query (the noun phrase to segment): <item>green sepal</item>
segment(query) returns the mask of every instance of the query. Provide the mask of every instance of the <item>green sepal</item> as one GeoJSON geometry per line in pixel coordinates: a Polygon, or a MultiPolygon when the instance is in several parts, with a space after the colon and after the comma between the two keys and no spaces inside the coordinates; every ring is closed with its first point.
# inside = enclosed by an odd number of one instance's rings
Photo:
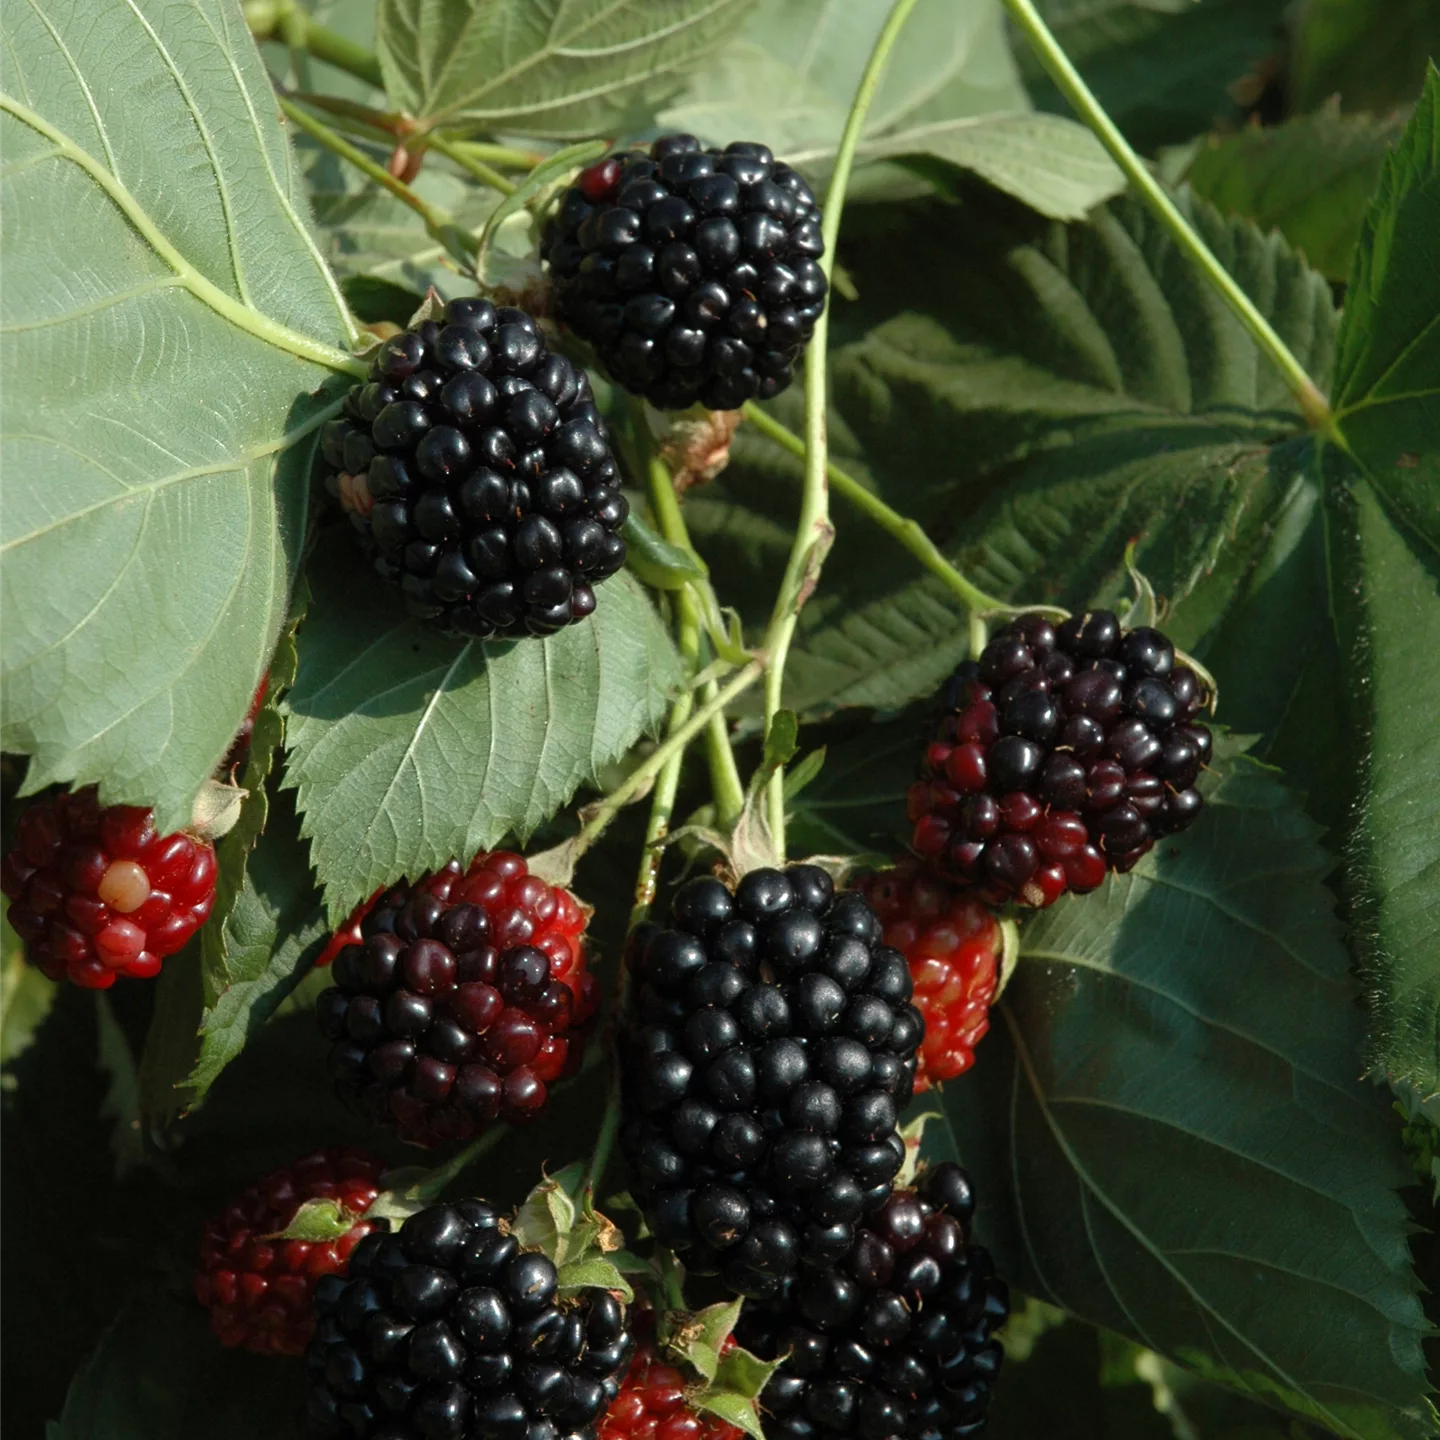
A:
{"type": "Polygon", "coordinates": [[[302,1204],[285,1228],[272,1238],[323,1243],[341,1238],[349,1232],[361,1217],[332,1199],[313,1199],[302,1204]]]}
{"type": "Polygon", "coordinates": [[[692,1401],[697,1409],[714,1414],[726,1422],[743,1430],[755,1440],[766,1440],[755,1402],[733,1391],[715,1391],[696,1395],[692,1401]]]}

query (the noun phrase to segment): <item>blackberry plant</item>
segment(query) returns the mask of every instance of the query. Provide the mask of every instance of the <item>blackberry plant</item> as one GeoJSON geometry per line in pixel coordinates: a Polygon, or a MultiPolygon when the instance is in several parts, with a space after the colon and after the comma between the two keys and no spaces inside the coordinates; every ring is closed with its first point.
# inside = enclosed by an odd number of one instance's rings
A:
{"type": "Polygon", "coordinates": [[[297,0],[30,0],[0,17],[0,605],[0,1019],[7,1429],[59,1439],[667,1440],[947,1440],[1076,1435],[1093,1420],[1201,1432],[1426,1440],[1435,1430],[1432,1290],[1419,1280],[1439,1218],[1406,1150],[1440,1095],[1437,964],[1440,665],[1434,243],[1440,88],[1422,8],[1337,1],[1273,4],[1147,7],[1145,25],[1102,23],[1041,0],[715,0],[326,4],[297,0]]]}

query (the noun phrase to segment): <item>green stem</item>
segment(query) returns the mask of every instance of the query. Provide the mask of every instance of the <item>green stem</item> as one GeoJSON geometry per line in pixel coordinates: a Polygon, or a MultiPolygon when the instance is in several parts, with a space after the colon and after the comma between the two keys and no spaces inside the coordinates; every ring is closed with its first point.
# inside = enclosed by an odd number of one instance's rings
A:
{"type": "Polygon", "coordinates": [[[291,0],[247,0],[242,9],[246,24],[257,41],[280,38],[293,47],[305,50],[310,56],[351,74],[377,88],[383,88],[384,82],[377,55],[354,42],[312,21],[306,12],[291,0]]]}
{"type": "Polygon", "coordinates": [[[598,1193],[617,1137],[621,1119],[621,1075],[617,1057],[612,1057],[610,1082],[605,1109],[598,1134],[586,1169],[585,1184],[593,1196],[598,1193]]]}
{"type": "Polygon", "coordinates": [[[322,122],[282,96],[278,100],[283,113],[325,147],[353,165],[420,215],[429,231],[439,239],[444,230],[453,225],[447,215],[431,206],[407,185],[392,174],[384,167],[322,122]]]}
{"type": "Polygon", "coordinates": [[[513,193],[518,185],[455,142],[449,140],[437,131],[426,132],[424,145],[439,151],[483,184],[506,195],[513,193]]]}
{"type": "MultiPolygon", "coordinates": [[[[744,787],[730,742],[726,720],[723,712],[716,712],[706,728],[706,749],[718,825],[722,830],[739,818],[744,806],[744,787]]],[[[647,467],[648,491],[659,529],[664,539],[691,555],[695,555],[669,469],[657,455],[652,454],[647,467]]],[[[688,623],[696,626],[698,637],[699,614],[689,588],[676,593],[682,627],[688,623]]],[[[718,691],[718,683],[711,679],[701,689],[702,702],[712,702],[718,691]]]]}
{"type": "Polygon", "coordinates": [[[1186,220],[1085,83],[1030,0],[1004,0],[1012,19],[1026,37],[1043,67],[1082,120],[1091,128],[1113,159],[1176,242],[1230,306],[1254,340],[1281,373],[1298,402],[1309,426],[1339,444],[1338,430],[1327,399],[1277,333],[1186,220]]]}
{"type": "MultiPolygon", "coordinates": [[[[1005,603],[979,589],[946,559],[918,522],[897,512],[856,479],[831,461],[827,463],[827,476],[830,486],[908,550],[971,610],[1005,610],[1005,603]]],[[[794,455],[805,456],[805,441],[753,402],[747,402],[744,408],[746,418],[760,431],[794,455]]]]}
{"type": "MultiPolygon", "coordinates": [[[[815,586],[833,535],[828,514],[826,401],[826,374],[829,308],[828,301],[816,324],[806,357],[805,426],[805,467],[800,510],[794,541],[763,646],[768,656],[765,690],[765,718],[767,735],[782,704],[784,668],[801,609],[815,586]]],[[[828,281],[832,273],[840,221],[856,148],[888,57],[917,0],[896,0],[875,44],[858,86],[842,135],[824,206],[822,229],[824,252],[820,263],[828,281]]],[[[767,793],[767,813],[777,855],[785,855],[785,810],[783,766],[772,776],[767,793]]]]}
{"type": "Polygon", "coordinates": [[[702,703],[679,730],[675,731],[612,792],[596,805],[589,819],[566,848],[571,858],[576,859],[585,853],[621,810],[645,790],[677,752],[683,750],[709,723],[714,715],[722,712],[741,694],[758,680],[764,672],[763,657],[753,660],[739,671],[710,699],[702,703]]]}
{"type": "Polygon", "coordinates": [[[475,159],[496,166],[527,171],[532,170],[547,158],[545,154],[492,143],[473,140],[451,142],[459,148],[472,154],[475,159]]]}

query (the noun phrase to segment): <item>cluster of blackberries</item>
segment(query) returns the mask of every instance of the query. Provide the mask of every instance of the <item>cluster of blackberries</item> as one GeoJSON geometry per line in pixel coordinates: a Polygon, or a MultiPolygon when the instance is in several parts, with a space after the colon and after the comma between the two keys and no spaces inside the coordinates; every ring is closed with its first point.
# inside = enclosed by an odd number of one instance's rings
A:
{"type": "Polygon", "coordinates": [[[983,1429],[992,1384],[1004,1354],[994,1333],[1008,1314],[1008,1290],[994,1274],[986,1251],[968,1243],[973,1201],[969,1180],[957,1165],[943,1164],[923,1173],[917,1190],[896,1191],[860,1233],[840,1267],[807,1272],[781,1304],[752,1303],[744,1306],[735,1338],[762,1358],[786,1358],[762,1395],[767,1435],[777,1440],[811,1440],[817,1436],[854,1436],[861,1440],[931,1440],[972,1435],[983,1429]]]}
{"type": "Polygon", "coordinates": [[[1171,640],[1151,627],[1125,631],[1113,613],[1097,609],[1055,625],[1038,615],[1024,616],[994,636],[977,662],[962,663],[946,689],[944,721],[924,756],[921,779],[910,789],[909,806],[915,852],[948,876],[994,901],[1017,899],[1031,905],[1048,905],[1067,889],[1082,893],[1097,888],[1108,870],[1127,872],[1161,837],[1189,826],[1203,806],[1194,781],[1211,754],[1211,732],[1196,719],[1209,696],[1193,669],[1177,661],[1171,640]]]}
{"type": "Polygon", "coordinates": [[[468,297],[449,301],[442,320],[425,320],[380,346],[367,383],[352,390],[344,401],[344,418],[328,422],[320,435],[329,491],[349,514],[382,574],[399,584],[413,611],[460,633],[481,637],[551,633],[594,612],[594,585],[622,568],[627,550],[618,532],[629,513],[603,423],[584,372],[548,347],[535,321],[523,311],[468,297]]]}
{"type": "Polygon", "coordinates": [[[377,1440],[558,1440],[589,1431],[615,1393],[632,1351],[623,1307],[608,1290],[585,1291],[575,1299],[559,1299],[556,1266],[542,1253],[523,1250],[495,1208],[477,1199],[429,1207],[407,1220],[397,1233],[368,1234],[351,1252],[347,1277],[325,1276],[315,1287],[316,1329],[307,1354],[309,1422],[316,1435],[377,1440]]]}
{"type": "Polygon", "coordinates": [[[521,856],[499,852],[479,855],[465,874],[456,863],[412,886],[402,882],[370,904],[359,924],[359,942],[342,947],[333,963],[335,984],[316,999],[317,1016],[323,1033],[333,1041],[328,1063],[342,1099],[377,1123],[394,1125],[405,1140],[424,1145],[469,1138],[497,1119],[519,1123],[536,1118],[548,1099],[548,1086],[579,1063],[575,1037],[595,1013],[597,994],[580,942],[585,916],[571,895],[528,874],[521,856]]]}
{"type": "Polygon", "coordinates": [[[751,398],[768,399],[784,389],[826,303],[827,282],[819,261],[824,249],[818,206],[806,182],[762,145],[736,141],[723,149],[703,149],[692,135],[671,135],[650,146],[591,166],[565,195],[543,241],[542,254],[550,266],[557,313],[576,333],[592,344],[611,379],[663,409],[680,409],[698,402],[712,410],[735,409],[751,398]]]}
{"type": "Polygon", "coordinates": [[[896,1117],[912,1093],[923,1021],[911,1003],[911,977],[902,955],[880,944],[880,923],[859,893],[835,895],[830,877],[816,866],[752,870],[732,892],[712,877],[691,880],[676,893],[670,930],[642,926],[632,938],[633,1004],[620,1042],[625,1118],[620,1136],[654,1232],[698,1271],[716,1271],[740,1295],[776,1297],[803,1261],[832,1266],[847,1255],[862,1217],[884,1204],[905,1155],[896,1117]]]}

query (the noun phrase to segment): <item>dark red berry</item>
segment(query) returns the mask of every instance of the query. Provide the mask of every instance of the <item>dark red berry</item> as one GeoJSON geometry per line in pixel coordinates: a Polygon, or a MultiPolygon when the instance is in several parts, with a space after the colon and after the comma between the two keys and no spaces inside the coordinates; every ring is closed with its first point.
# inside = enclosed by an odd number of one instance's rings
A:
{"type": "Polygon", "coordinates": [[[212,1330],[223,1345],[269,1354],[302,1354],[313,1330],[312,1302],[317,1282],[324,1276],[343,1276],[352,1250],[376,1226],[362,1218],[377,1195],[383,1163],[359,1151],[337,1147],[308,1155],[252,1186],[205,1227],[194,1285],[199,1303],[209,1311],[212,1330]],[[302,1205],[313,1200],[332,1200],[357,1221],[337,1240],[318,1242],[275,1238],[287,1228],[302,1205]]]}
{"type": "Polygon", "coordinates": [[[217,871],[213,845],[186,833],[158,836],[150,809],[124,806],[100,808],[95,786],[54,792],[33,803],[18,819],[16,847],[0,861],[0,889],[10,901],[8,919],[24,943],[25,958],[54,980],[66,979],[85,988],[108,989],[119,975],[150,979],[159,973],[163,958],[180,950],[210,914],[214,899],[217,871]]]}

